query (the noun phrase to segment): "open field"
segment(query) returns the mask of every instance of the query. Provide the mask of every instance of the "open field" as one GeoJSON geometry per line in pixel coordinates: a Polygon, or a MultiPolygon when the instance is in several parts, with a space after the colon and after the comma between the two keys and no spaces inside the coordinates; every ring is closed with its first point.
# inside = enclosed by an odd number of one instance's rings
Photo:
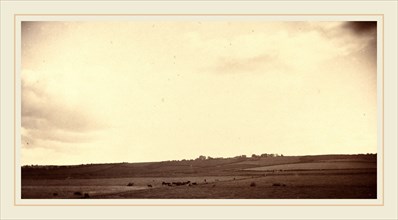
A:
{"type": "Polygon", "coordinates": [[[238,158],[199,160],[173,161],[146,163],[134,163],[100,164],[72,166],[50,166],[22,167],[22,199],[28,199],[32,198],[63,199],[89,198],[94,199],[113,198],[134,199],[142,198],[165,199],[175,199],[179,198],[190,199],[201,199],[205,198],[218,199],[313,199],[336,198],[342,199],[349,198],[377,198],[377,188],[376,155],[323,155],[319,156],[274,157],[258,158],[238,158]]]}
{"type": "Polygon", "coordinates": [[[335,170],[358,169],[375,169],[376,167],[376,163],[355,162],[351,161],[343,161],[339,162],[316,162],[306,163],[288,164],[269,166],[259,167],[253,168],[249,168],[246,170],[268,171],[281,170],[286,171],[297,170],[335,170]]]}

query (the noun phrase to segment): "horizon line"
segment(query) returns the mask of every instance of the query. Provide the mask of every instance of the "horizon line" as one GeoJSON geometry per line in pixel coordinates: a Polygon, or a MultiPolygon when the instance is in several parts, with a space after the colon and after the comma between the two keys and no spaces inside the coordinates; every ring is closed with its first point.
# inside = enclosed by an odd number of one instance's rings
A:
{"type": "MultiPolygon", "coordinates": [[[[201,155],[196,158],[192,159],[174,159],[158,161],[148,161],[134,162],[120,161],[116,162],[92,163],[70,164],[60,164],[56,165],[52,164],[27,164],[21,165],[21,169],[22,167],[37,166],[43,166],[41,167],[50,166],[72,166],[93,165],[115,164],[125,164],[125,163],[129,164],[150,163],[170,162],[174,162],[193,161],[199,160],[199,157],[205,155],[201,155]]],[[[314,155],[309,154],[301,155],[289,155],[270,153],[271,154],[265,153],[263,154],[274,155],[278,155],[276,156],[270,156],[273,157],[294,157],[315,156],[345,156],[366,155],[377,155],[377,151],[376,153],[372,153],[368,152],[369,153],[351,153],[353,154],[346,153],[338,154],[340,153],[332,154],[312,154],[314,155]]],[[[211,159],[210,160],[225,159],[232,159],[236,158],[236,159],[242,156],[247,156],[241,158],[250,159],[254,157],[250,156],[249,156],[242,154],[243,155],[239,155],[228,157],[217,157],[205,156],[206,158],[210,157],[211,159]]],[[[266,157],[261,157],[261,154],[255,154],[261,158],[268,158],[266,157]]],[[[209,160],[209,159],[203,159],[205,160],[209,160]]]]}

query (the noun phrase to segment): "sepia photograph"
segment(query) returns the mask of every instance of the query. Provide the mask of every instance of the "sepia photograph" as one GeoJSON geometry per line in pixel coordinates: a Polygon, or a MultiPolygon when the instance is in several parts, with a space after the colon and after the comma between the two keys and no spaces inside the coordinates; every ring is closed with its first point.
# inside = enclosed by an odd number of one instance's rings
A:
{"type": "Polygon", "coordinates": [[[41,0],[0,0],[0,219],[220,219],[397,219],[397,156],[398,44],[397,40],[398,0],[358,0],[354,1],[326,0],[252,0],[191,0],[177,1],[41,0]]]}
{"type": "Polygon", "coordinates": [[[183,20],[144,19],[129,21],[21,21],[21,61],[20,78],[21,106],[20,142],[21,199],[231,199],[378,199],[378,115],[378,75],[377,50],[379,23],[371,20],[341,21],[276,21],[228,19],[211,20],[192,18],[183,20]]]}

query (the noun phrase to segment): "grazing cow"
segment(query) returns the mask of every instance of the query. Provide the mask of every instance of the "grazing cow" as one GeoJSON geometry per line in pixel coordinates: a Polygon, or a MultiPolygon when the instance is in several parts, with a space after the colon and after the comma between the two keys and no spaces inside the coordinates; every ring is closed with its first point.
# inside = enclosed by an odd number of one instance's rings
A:
{"type": "Polygon", "coordinates": [[[192,185],[197,185],[197,183],[195,182],[193,182],[192,185]]]}
{"type": "Polygon", "coordinates": [[[150,184],[146,185],[151,188],[153,186],[150,184]]]}
{"type": "Polygon", "coordinates": [[[162,186],[171,186],[173,184],[166,182],[162,182],[162,186]]]}

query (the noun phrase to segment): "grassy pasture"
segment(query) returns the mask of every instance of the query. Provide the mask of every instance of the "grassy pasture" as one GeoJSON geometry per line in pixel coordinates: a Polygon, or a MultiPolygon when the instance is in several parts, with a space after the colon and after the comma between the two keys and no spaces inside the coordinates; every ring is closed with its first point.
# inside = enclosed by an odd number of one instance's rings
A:
{"type": "Polygon", "coordinates": [[[260,199],[281,199],[288,198],[292,199],[353,198],[377,198],[377,164],[376,155],[323,155],[319,156],[278,157],[270,158],[234,158],[197,161],[175,161],[140,163],[99,164],[55,167],[51,166],[22,168],[22,199],[39,198],[62,199],[75,199],[84,198],[84,194],[88,194],[90,199],[114,198],[121,199],[140,199],[144,198],[163,199],[260,199]],[[187,182],[185,181],[195,182],[195,185],[167,186],[161,182],[187,182]],[[134,186],[126,186],[131,182],[134,186]]]}
{"type": "Polygon", "coordinates": [[[348,199],[357,198],[376,198],[376,181],[373,174],[367,174],[345,175],[336,174],[330,175],[313,175],[309,176],[299,175],[282,175],[253,177],[231,181],[223,181],[197,185],[198,186],[163,187],[118,193],[113,195],[109,194],[95,197],[96,198],[139,198],[160,199],[164,198],[175,199],[207,199],[211,198],[216,199],[308,199],[329,199],[344,198],[348,199]],[[274,186],[274,184],[282,184],[286,186],[274,186]],[[250,185],[255,182],[255,186],[250,185]]]}
{"type": "Polygon", "coordinates": [[[377,164],[373,163],[360,162],[346,161],[337,161],[335,162],[322,162],[304,163],[290,164],[286,164],[269,166],[250,168],[246,169],[248,170],[267,171],[278,170],[335,170],[342,169],[340,170],[347,169],[375,169],[377,164]]]}
{"type": "Polygon", "coordinates": [[[29,199],[51,198],[54,199],[62,198],[63,199],[79,199],[84,198],[84,194],[88,193],[90,197],[101,195],[113,194],[135,190],[145,189],[147,187],[141,186],[135,186],[131,187],[125,186],[99,185],[95,186],[79,185],[59,185],[55,186],[54,185],[50,186],[45,186],[47,187],[39,186],[22,186],[22,194],[24,198],[29,199]],[[74,194],[76,193],[81,193],[78,195],[74,194]]]}
{"type": "Polygon", "coordinates": [[[162,182],[184,182],[189,181],[198,184],[208,184],[214,182],[228,181],[246,178],[241,176],[202,176],[198,177],[143,177],[123,178],[79,179],[66,179],[68,180],[52,179],[48,180],[44,179],[33,179],[23,180],[22,185],[22,193],[25,198],[81,198],[85,193],[89,193],[90,197],[105,195],[111,195],[117,193],[139,190],[143,190],[152,188],[163,187],[162,182]],[[81,192],[83,195],[74,195],[75,192],[81,192]],[[134,183],[134,186],[126,186],[130,183],[134,183]],[[59,194],[54,197],[54,193],[59,194]],[[151,188],[147,186],[151,184],[151,188]]]}

